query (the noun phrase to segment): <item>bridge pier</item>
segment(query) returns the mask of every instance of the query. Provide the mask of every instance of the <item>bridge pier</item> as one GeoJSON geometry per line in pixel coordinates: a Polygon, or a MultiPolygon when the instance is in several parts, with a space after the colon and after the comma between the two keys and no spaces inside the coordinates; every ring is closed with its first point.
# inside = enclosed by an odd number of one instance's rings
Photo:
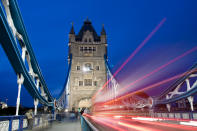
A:
{"type": "Polygon", "coordinates": [[[18,74],[17,77],[18,89],[18,93],[16,107],[16,116],[18,116],[19,109],[20,103],[20,97],[21,91],[21,87],[24,81],[24,78],[22,74],[18,74]]]}
{"type": "Polygon", "coordinates": [[[194,97],[192,96],[190,96],[187,98],[190,104],[191,110],[194,111],[193,103],[194,99],[194,97]]]}
{"type": "MultiPolygon", "coordinates": [[[[37,115],[37,107],[39,102],[38,99],[34,99],[34,115],[37,115]]],[[[36,86],[38,91],[39,89],[39,82],[40,82],[38,78],[36,81],[36,86]]]]}

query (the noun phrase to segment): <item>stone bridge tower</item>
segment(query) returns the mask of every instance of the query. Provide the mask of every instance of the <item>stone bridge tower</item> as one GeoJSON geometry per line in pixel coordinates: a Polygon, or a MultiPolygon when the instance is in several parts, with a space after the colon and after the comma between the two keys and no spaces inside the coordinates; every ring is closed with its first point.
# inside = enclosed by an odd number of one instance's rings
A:
{"type": "MultiPolygon", "coordinates": [[[[98,89],[102,87],[105,83],[107,79],[107,73],[106,69],[104,56],[106,55],[107,57],[107,48],[106,33],[103,25],[100,35],[100,37],[97,33],[93,27],[91,22],[87,19],[88,20],[85,20],[81,29],[78,34],[75,34],[74,28],[73,25],[69,34],[69,57],[72,53],[72,60],[70,76],[69,96],[68,95],[69,106],[69,110],[76,110],[79,108],[86,107],[90,107],[91,105],[91,98],[98,89]]],[[[70,57],[69,60],[67,61],[70,61],[70,57]]]]}

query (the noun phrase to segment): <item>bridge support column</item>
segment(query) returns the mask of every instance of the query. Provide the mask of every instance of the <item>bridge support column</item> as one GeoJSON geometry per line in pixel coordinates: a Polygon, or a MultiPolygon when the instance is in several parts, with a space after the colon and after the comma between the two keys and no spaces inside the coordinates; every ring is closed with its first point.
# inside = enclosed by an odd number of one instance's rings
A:
{"type": "MultiPolygon", "coordinates": [[[[39,102],[38,99],[35,98],[34,101],[34,115],[37,115],[37,107],[39,102]]],[[[37,82],[36,85],[38,91],[39,89],[39,82],[40,82],[38,78],[36,82],[37,82]]]]}
{"type": "Polygon", "coordinates": [[[18,89],[18,93],[16,107],[16,115],[18,115],[19,111],[20,101],[21,87],[24,81],[24,78],[22,74],[18,74],[17,77],[18,89]]]}
{"type": "Polygon", "coordinates": [[[26,47],[23,47],[22,50],[22,58],[23,62],[25,62],[25,58],[27,50],[26,47]]]}
{"type": "Polygon", "coordinates": [[[37,109],[38,103],[38,99],[34,99],[34,115],[37,115],[37,109]]]}
{"type": "Polygon", "coordinates": [[[170,112],[171,105],[170,104],[166,104],[166,106],[169,112],[170,112]]]}
{"type": "Polygon", "coordinates": [[[190,104],[191,110],[194,111],[193,103],[194,97],[192,96],[190,96],[187,98],[190,104]]]}

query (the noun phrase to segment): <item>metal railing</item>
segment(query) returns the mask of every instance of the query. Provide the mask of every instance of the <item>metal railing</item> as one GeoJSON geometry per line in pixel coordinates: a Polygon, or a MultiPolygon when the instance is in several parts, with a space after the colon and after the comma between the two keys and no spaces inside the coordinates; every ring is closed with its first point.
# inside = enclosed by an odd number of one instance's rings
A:
{"type": "Polygon", "coordinates": [[[197,112],[170,112],[168,113],[164,112],[160,112],[158,113],[151,113],[150,116],[152,117],[161,118],[165,118],[180,119],[195,120],[197,121],[197,112]]]}
{"type": "MultiPolygon", "coordinates": [[[[27,117],[24,115],[20,115],[18,116],[0,116],[0,131],[8,131],[17,130],[22,131],[23,129],[27,129],[29,125],[27,117]]],[[[48,127],[53,120],[54,118],[52,114],[40,114],[42,115],[37,115],[33,117],[33,127],[32,127],[33,129],[44,128],[48,127]]]]}
{"type": "Polygon", "coordinates": [[[90,123],[86,117],[82,116],[80,116],[81,126],[82,131],[98,131],[98,130],[94,125],[90,123]]]}

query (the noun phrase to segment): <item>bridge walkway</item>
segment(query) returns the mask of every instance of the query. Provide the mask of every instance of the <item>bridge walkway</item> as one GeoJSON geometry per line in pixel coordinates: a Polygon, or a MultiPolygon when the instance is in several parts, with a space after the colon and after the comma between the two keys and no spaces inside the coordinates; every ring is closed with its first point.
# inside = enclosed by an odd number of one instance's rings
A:
{"type": "Polygon", "coordinates": [[[81,128],[80,120],[76,120],[72,121],[66,121],[58,122],[54,122],[51,127],[46,130],[47,131],[82,131],[81,128]]]}
{"type": "Polygon", "coordinates": [[[80,120],[73,119],[75,120],[64,120],[60,122],[53,122],[50,128],[49,128],[45,131],[82,131],[81,128],[80,120]]]}

